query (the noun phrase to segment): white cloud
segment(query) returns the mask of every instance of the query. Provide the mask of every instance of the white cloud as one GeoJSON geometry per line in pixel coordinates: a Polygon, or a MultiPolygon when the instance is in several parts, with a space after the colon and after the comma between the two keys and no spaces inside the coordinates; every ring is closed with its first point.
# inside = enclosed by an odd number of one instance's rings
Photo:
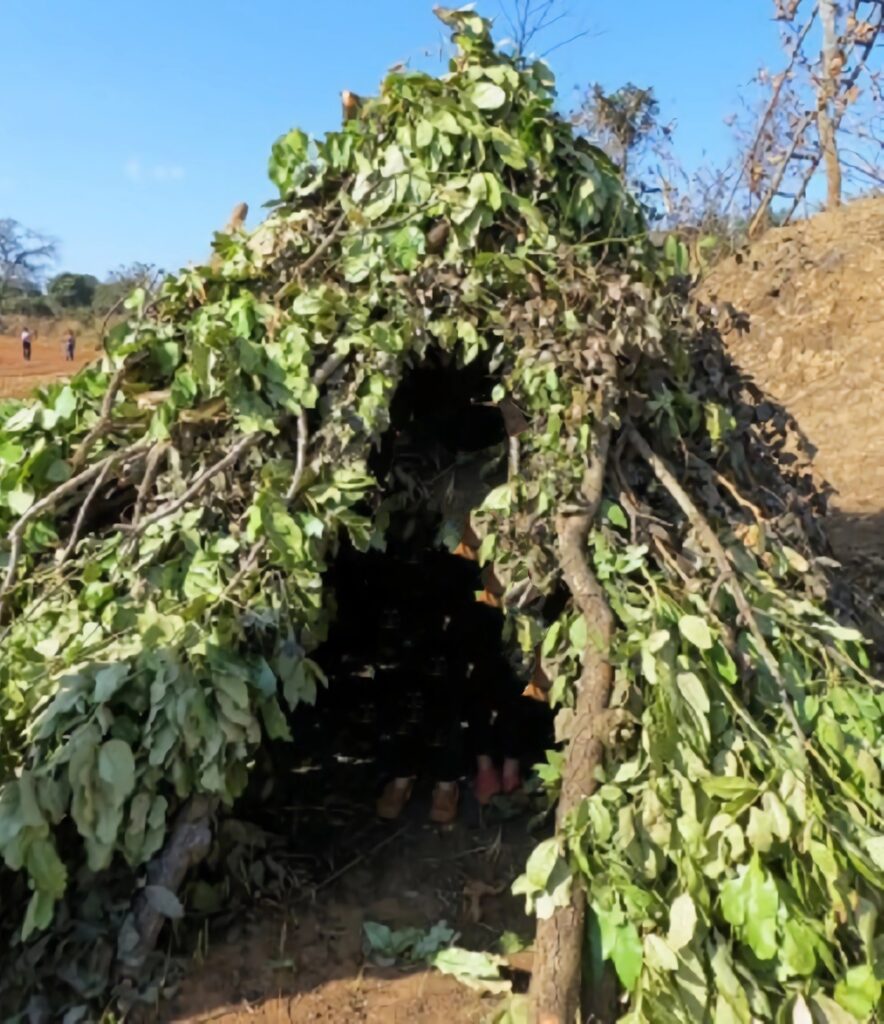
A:
{"type": "Polygon", "coordinates": [[[136,183],[142,181],[142,171],[141,162],[136,158],[130,158],[124,166],[124,172],[127,178],[136,183]]]}
{"type": "Polygon", "coordinates": [[[160,164],[151,168],[151,174],[154,179],[158,181],[174,181],[183,179],[185,174],[183,167],[176,164],[160,164]]]}
{"type": "Polygon", "coordinates": [[[185,176],[185,171],[183,167],[177,164],[161,163],[145,166],[139,158],[133,157],[126,161],[124,168],[125,176],[134,183],[141,183],[147,181],[163,183],[182,180],[185,176]]]}

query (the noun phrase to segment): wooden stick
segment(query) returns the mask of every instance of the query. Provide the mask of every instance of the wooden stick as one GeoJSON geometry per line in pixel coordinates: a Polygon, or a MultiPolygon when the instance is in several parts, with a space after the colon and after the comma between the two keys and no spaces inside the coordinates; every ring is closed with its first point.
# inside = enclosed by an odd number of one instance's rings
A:
{"type": "MultiPolygon", "coordinates": [[[[162,887],[177,895],[187,873],[207,855],[211,847],[212,837],[211,819],[216,805],[216,799],[198,794],[190,798],[182,808],[163,848],[149,863],[146,871],[148,884],[162,887]]],[[[166,919],[153,908],[143,891],[134,900],[131,915],[132,922],[139,938],[134,948],[118,956],[118,971],[125,976],[137,977],[155,947],[166,919]]]]}
{"type": "MultiPolygon", "coordinates": [[[[587,539],[602,498],[611,431],[605,424],[598,424],[590,463],[581,487],[584,504],[577,514],[557,516],[560,565],[563,576],[586,623],[588,635],[574,711],[573,726],[562,771],[562,787],[557,810],[557,829],[561,834],[569,816],[598,787],[597,771],[604,757],[606,716],[613,680],[613,669],[607,658],[613,635],[613,616],[603,589],[587,561],[587,539]]],[[[573,1024],[580,1010],[586,897],[581,879],[573,878],[570,902],[537,924],[534,968],[531,990],[534,1018],[538,1024],[573,1024]]],[[[602,1011],[591,1019],[608,1019],[610,993],[604,984],[582,1001],[593,1003],[593,1011],[602,1011]]],[[[580,1020],[586,1019],[589,1007],[584,1005],[580,1020]]]]}
{"type": "MultiPolygon", "coordinates": [[[[878,35],[884,27],[884,14],[874,27],[875,31],[866,43],[860,45],[855,39],[847,55],[848,60],[858,46],[862,45],[862,52],[851,74],[840,88],[840,96],[845,96],[854,86],[861,72],[867,69],[867,62],[877,40],[878,35]]],[[[788,225],[805,196],[810,183],[816,173],[823,158],[823,151],[821,147],[814,156],[794,197],[792,205],[786,215],[784,223],[788,225]]],[[[836,134],[839,129],[848,105],[844,103],[837,109],[833,130],[836,134]]]]}
{"type": "MultiPolygon", "coordinates": [[[[331,246],[337,239],[346,220],[347,210],[342,210],[340,214],[336,219],[328,233],[312,253],[298,266],[294,270],[294,276],[301,277],[313,268],[331,246]]],[[[279,300],[283,295],[291,282],[287,281],[275,294],[275,299],[279,300]]],[[[349,191],[350,179],[343,181],[340,192],[341,198],[349,191]]]]}
{"type": "Polygon", "coordinates": [[[146,353],[138,353],[136,357],[127,358],[118,368],[113,375],[103,398],[98,419],[75,451],[71,459],[72,469],[76,472],[82,467],[94,443],[108,427],[111,421],[112,409],[114,401],[128,370],[146,357],[146,353]]]}
{"type": "Polygon", "coordinates": [[[68,479],[31,506],[18,520],[9,533],[10,547],[9,561],[4,580],[0,589],[0,615],[3,610],[6,596],[15,581],[25,527],[38,516],[52,508],[65,497],[75,492],[83,485],[89,483],[104,470],[105,466],[115,465],[125,459],[145,454],[150,446],[144,443],[132,445],[112,453],[104,459],[68,479]]]}
{"type": "Polygon", "coordinates": [[[752,145],[748,148],[746,157],[737,177],[732,191],[721,213],[727,214],[731,208],[744,178],[756,156],[757,150],[769,121],[778,103],[783,87],[789,76],[801,51],[804,42],[817,16],[817,8],[814,6],[808,19],[796,36],[795,43],[790,53],[786,67],[781,73],[761,118],[752,145]]]}
{"type": "Polygon", "coordinates": [[[755,615],[738,579],[725,550],[711,526],[661,457],[656,454],[635,428],[629,428],[629,439],[635,449],[648,465],[681,509],[696,532],[701,543],[712,557],[723,583],[730,591],[741,615],[755,641],[767,669],[777,684],[785,714],[800,743],[804,746],[806,739],[797,718],[776,660],[759,626],[755,615]]]}
{"type": "Polygon", "coordinates": [[[132,520],[133,528],[138,527],[151,489],[157,477],[162,457],[170,446],[169,442],[162,441],[155,444],[151,449],[147,457],[144,475],[139,488],[132,520]]]}
{"type": "Polygon", "coordinates": [[[98,491],[104,483],[111,468],[110,463],[106,463],[92,485],[78,512],[70,538],[59,560],[59,566],[63,565],[74,549],[78,540],[88,510],[98,491]]]}
{"type": "Polygon", "coordinates": [[[153,524],[175,513],[195,497],[212,478],[222,472],[235,462],[243,453],[263,438],[263,432],[258,431],[241,438],[226,455],[203,471],[177,499],[159,509],[136,526],[132,524],[121,524],[119,529],[133,533],[142,533],[153,524]]]}
{"type": "Polygon", "coordinates": [[[296,270],[297,276],[302,276],[308,272],[321,258],[336,240],[346,220],[346,211],[342,211],[329,232],[323,240],[314,251],[296,270]]]}

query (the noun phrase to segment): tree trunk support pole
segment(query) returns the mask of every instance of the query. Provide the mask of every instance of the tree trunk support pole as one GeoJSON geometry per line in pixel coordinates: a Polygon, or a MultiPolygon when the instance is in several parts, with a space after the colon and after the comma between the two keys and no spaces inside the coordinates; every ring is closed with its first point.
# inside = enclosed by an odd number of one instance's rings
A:
{"type": "MultiPolygon", "coordinates": [[[[588,640],[577,690],[573,727],[562,772],[562,787],[557,810],[557,831],[561,831],[570,814],[596,789],[604,752],[606,714],[612,686],[613,670],[607,659],[613,632],[613,617],[603,590],[589,564],[586,551],[589,534],[601,501],[610,439],[610,428],[597,422],[594,450],[581,486],[582,505],[576,514],[561,513],[557,518],[560,566],[565,580],[587,624],[588,640]]],[[[535,1024],[570,1024],[587,1019],[605,1020],[609,1019],[593,993],[593,1007],[584,1007],[580,1018],[582,959],[585,931],[586,900],[582,882],[575,876],[570,903],[537,924],[531,996],[535,1024]]]]}

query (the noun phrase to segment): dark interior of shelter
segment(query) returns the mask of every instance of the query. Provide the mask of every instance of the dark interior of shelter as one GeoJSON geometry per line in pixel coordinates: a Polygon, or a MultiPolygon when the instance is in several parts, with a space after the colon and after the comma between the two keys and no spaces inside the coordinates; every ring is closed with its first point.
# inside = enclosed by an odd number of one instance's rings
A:
{"type": "Polygon", "coordinates": [[[283,798],[301,803],[304,792],[345,794],[371,812],[386,782],[403,776],[414,780],[408,813],[425,817],[437,782],[457,783],[460,816],[475,817],[478,810],[471,786],[480,754],[499,764],[517,760],[522,780],[553,742],[549,707],[522,694],[529,679],[506,639],[504,613],[488,599],[488,575],[460,541],[472,509],[491,488],[506,480],[507,436],[501,411],[492,401],[493,376],[485,359],[462,368],[438,351],[407,372],[391,404],[389,428],[371,457],[370,469],[380,486],[376,507],[364,511],[387,522],[383,546],[360,551],[343,535],[325,575],[335,614],[325,642],[312,655],[329,682],[318,690],[315,707],[299,706],[290,723],[296,743],[271,744],[273,800],[265,783],[266,813],[283,798]]]}

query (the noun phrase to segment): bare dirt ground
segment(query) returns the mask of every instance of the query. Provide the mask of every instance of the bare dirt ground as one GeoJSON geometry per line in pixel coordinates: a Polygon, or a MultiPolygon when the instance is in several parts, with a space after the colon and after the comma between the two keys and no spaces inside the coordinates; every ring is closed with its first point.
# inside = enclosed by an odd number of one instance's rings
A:
{"type": "Polygon", "coordinates": [[[28,323],[34,338],[31,362],[24,362],[20,341],[20,333],[23,323],[19,319],[5,318],[0,331],[0,398],[23,397],[39,385],[53,379],[67,376],[86,363],[97,358],[94,332],[84,331],[78,323],[62,321],[42,321],[28,323]],[[76,356],[73,363],[65,362],[62,339],[69,325],[73,329],[77,340],[76,356]]]}
{"type": "MultiPolygon", "coordinates": [[[[400,823],[385,823],[374,819],[370,770],[345,797],[340,788],[323,789],[326,801],[322,807],[298,801],[290,807],[292,836],[289,857],[296,849],[299,861],[286,863],[283,850],[273,855],[298,877],[286,900],[264,900],[210,924],[209,953],[184,968],[182,985],[153,1019],[177,1024],[309,1022],[368,1024],[479,1024],[487,1019],[500,999],[470,990],[454,979],[424,967],[377,967],[363,950],[363,924],[374,921],[394,928],[415,927],[425,931],[442,920],[459,932],[458,944],[473,950],[493,949],[504,930],[530,941],[532,925],[524,913],[523,900],[510,895],[509,885],[520,872],[534,842],[526,832],[524,816],[507,821],[492,809],[479,818],[477,805],[466,796],[458,824],[442,829],[426,822],[429,792],[419,788],[400,823]]],[[[530,954],[516,952],[510,959],[514,991],[527,989],[530,954]]],[[[277,812],[273,822],[277,834],[287,826],[277,812]]]]}
{"type": "Polygon", "coordinates": [[[722,307],[727,301],[749,317],[749,331],[731,330],[726,339],[735,361],[755,379],[761,388],[787,408],[817,451],[814,462],[818,474],[835,489],[828,530],[836,556],[847,566],[880,612],[884,595],[884,273],[884,196],[861,200],[788,227],[772,230],[746,251],[716,267],[703,287],[704,296],[722,307]]]}

